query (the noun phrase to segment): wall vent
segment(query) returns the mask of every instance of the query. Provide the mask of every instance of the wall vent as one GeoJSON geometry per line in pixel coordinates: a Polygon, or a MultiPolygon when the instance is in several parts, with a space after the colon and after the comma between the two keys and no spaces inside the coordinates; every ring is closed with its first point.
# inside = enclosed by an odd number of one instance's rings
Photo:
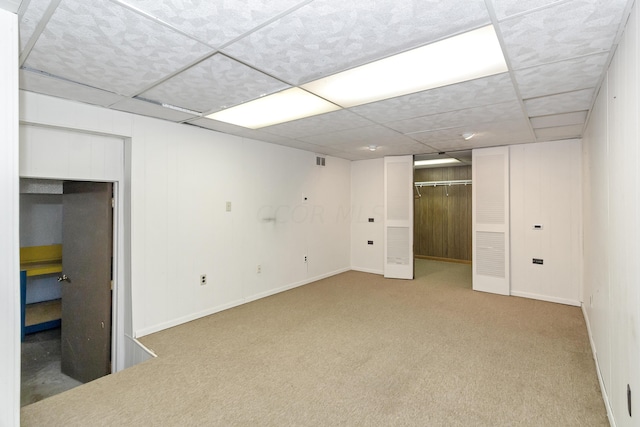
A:
{"type": "Polygon", "coordinates": [[[325,166],[325,157],[317,156],[316,159],[316,165],[319,166],[325,166]]]}

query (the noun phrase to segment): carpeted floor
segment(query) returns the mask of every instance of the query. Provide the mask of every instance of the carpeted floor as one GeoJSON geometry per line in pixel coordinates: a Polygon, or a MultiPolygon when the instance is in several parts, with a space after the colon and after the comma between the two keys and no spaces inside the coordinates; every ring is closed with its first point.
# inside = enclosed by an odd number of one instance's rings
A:
{"type": "Polygon", "coordinates": [[[417,260],[415,281],[389,280],[373,274],[349,272],[145,337],[141,341],[160,357],[21,409],[23,425],[48,426],[96,425],[257,426],[591,426],[608,425],[582,314],[580,308],[471,291],[471,267],[467,265],[417,260]]]}

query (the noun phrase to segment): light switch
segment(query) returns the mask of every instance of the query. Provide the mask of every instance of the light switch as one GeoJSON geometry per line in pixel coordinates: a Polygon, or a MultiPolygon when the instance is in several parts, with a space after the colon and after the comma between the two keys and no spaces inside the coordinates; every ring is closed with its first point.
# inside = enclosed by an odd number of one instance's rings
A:
{"type": "Polygon", "coordinates": [[[227,201],[226,204],[226,211],[229,212],[231,211],[232,205],[230,201],[227,201]]]}

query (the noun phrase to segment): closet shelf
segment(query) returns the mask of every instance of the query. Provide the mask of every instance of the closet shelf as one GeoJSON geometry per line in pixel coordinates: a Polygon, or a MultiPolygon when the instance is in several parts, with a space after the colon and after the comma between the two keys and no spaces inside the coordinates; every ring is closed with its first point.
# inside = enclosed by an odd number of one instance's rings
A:
{"type": "Polygon", "coordinates": [[[57,327],[61,325],[61,299],[30,304],[26,304],[26,299],[27,277],[33,277],[53,274],[62,272],[62,244],[54,244],[54,245],[23,247],[20,250],[20,269],[21,313],[21,334],[23,341],[25,334],[36,332],[57,327]]]}

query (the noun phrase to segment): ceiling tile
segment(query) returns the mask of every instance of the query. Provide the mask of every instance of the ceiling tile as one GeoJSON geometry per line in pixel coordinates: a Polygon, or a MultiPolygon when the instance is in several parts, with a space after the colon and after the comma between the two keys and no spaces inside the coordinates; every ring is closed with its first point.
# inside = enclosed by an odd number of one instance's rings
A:
{"type": "Polygon", "coordinates": [[[451,111],[516,100],[516,94],[508,73],[497,75],[430,90],[382,101],[351,108],[350,110],[362,116],[381,123],[401,120],[451,111]]]}
{"type": "Polygon", "coordinates": [[[497,18],[500,19],[529,11],[553,4],[568,1],[566,0],[492,0],[497,18]]]}
{"type": "Polygon", "coordinates": [[[469,148],[481,143],[483,144],[498,145],[508,143],[516,143],[524,141],[533,142],[535,138],[530,129],[529,124],[527,119],[522,118],[518,120],[506,120],[480,124],[476,125],[470,130],[468,126],[464,126],[418,133],[410,135],[413,139],[427,145],[440,148],[444,145],[448,150],[469,148]],[[471,130],[475,135],[471,140],[464,140],[462,134],[471,130]]]}
{"type": "Polygon", "coordinates": [[[19,27],[20,33],[20,52],[24,50],[26,44],[34,33],[37,26],[40,22],[49,5],[52,0],[31,0],[28,4],[27,10],[21,18],[19,27]]]}
{"type": "Polygon", "coordinates": [[[526,69],[515,72],[515,77],[521,93],[525,99],[596,87],[604,69],[609,54],[599,54],[526,69]]]}
{"type": "Polygon", "coordinates": [[[591,88],[548,96],[530,99],[524,101],[525,106],[529,116],[538,116],[562,113],[574,111],[587,110],[590,108],[595,89],[591,88]]]}
{"type": "Polygon", "coordinates": [[[374,125],[374,123],[355,114],[347,110],[340,110],[332,112],[267,127],[261,129],[262,131],[292,138],[297,138],[315,135],[320,135],[350,129],[374,125]]]}
{"type": "Polygon", "coordinates": [[[203,117],[204,118],[197,118],[189,121],[189,123],[208,129],[230,134],[237,135],[241,134],[246,131],[249,131],[249,129],[234,125],[223,122],[218,121],[203,117]]]}
{"type": "Polygon", "coordinates": [[[17,13],[21,3],[21,0],[0,0],[0,9],[3,9],[8,11],[12,13],[17,13]]]}
{"type": "Polygon", "coordinates": [[[445,37],[491,23],[483,0],[468,0],[461,2],[434,0],[380,0],[373,2],[366,0],[351,0],[347,9],[344,0],[316,0],[292,13],[236,42],[223,49],[227,53],[283,79],[291,84],[300,84],[399,52],[420,46],[445,37]]]}
{"type": "Polygon", "coordinates": [[[470,131],[474,132],[474,127],[478,124],[510,119],[517,120],[525,117],[519,102],[515,101],[466,109],[393,122],[385,124],[390,128],[398,131],[404,134],[464,126],[470,131]]]}
{"type": "Polygon", "coordinates": [[[150,84],[164,77],[210,52],[209,48],[125,8],[110,2],[84,2],[77,0],[63,0],[25,62],[28,67],[105,90],[125,95],[133,95],[150,84]]]}
{"type": "Polygon", "coordinates": [[[136,99],[126,99],[111,106],[111,108],[118,110],[171,121],[179,122],[196,117],[196,116],[178,111],[172,110],[153,103],[148,102],[136,99]]]}
{"type": "Polygon", "coordinates": [[[503,21],[499,25],[503,35],[505,46],[513,68],[518,69],[596,53],[608,52],[612,46],[627,0],[574,0],[535,12],[503,21]]]}
{"type": "Polygon", "coordinates": [[[548,141],[561,139],[578,138],[582,136],[583,125],[573,125],[569,126],[554,127],[539,129],[535,129],[535,133],[538,141],[548,141]]]}
{"type": "Polygon", "coordinates": [[[258,130],[250,129],[203,117],[191,120],[187,123],[208,129],[242,137],[260,140],[266,142],[275,143],[281,145],[287,145],[290,143],[296,143],[293,139],[283,136],[271,134],[258,130]]]}
{"type": "Polygon", "coordinates": [[[259,26],[282,13],[299,4],[307,3],[307,1],[297,0],[262,0],[240,1],[218,1],[196,0],[188,1],[124,0],[123,3],[130,5],[196,38],[206,42],[212,46],[218,47],[259,26]]]}
{"type": "MultiPolygon", "coordinates": [[[[293,148],[304,150],[321,154],[329,154],[324,152],[326,147],[324,147],[296,140],[281,138],[279,142],[272,142],[280,145],[287,146],[293,148]]],[[[338,150],[330,150],[335,153],[338,150]]]]}
{"type": "Polygon", "coordinates": [[[142,97],[205,113],[213,112],[248,101],[255,99],[261,96],[289,88],[290,86],[247,66],[220,54],[216,54],[210,58],[196,65],[143,93],[142,97]]]}
{"type": "Polygon", "coordinates": [[[382,146],[392,144],[408,143],[410,144],[414,142],[412,139],[400,134],[381,125],[375,125],[366,127],[341,131],[320,135],[297,138],[303,141],[319,145],[328,146],[347,146],[352,147],[355,145],[360,145],[364,147],[370,145],[375,145],[382,146]]]}
{"type": "Polygon", "coordinates": [[[536,142],[529,131],[513,132],[508,134],[498,131],[497,133],[486,137],[466,141],[463,139],[458,139],[447,141],[435,142],[431,145],[439,151],[450,152],[450,151],[465,150],[506,145],[511,145],[536,142]]]}
{"type": "Polygon", "coordinates": [[[533,128],[536,129],[565,126],[574,125],[582,125],[585,123],[587,115],[587,111],[578,111],[569,113],[536,117],[532,117],[530,120],[533,128]]]}
{"type": "Polygon", "coordinates": [[[20,89],[85,103],[103,106],[105,107],[124,99],[122,96],[109,92],[83,85],[78,84],[37,73],[31,72],[24,70],[20,70],[19,74],[20,82],[20,89]]]}
{"type": "Polygon", "coordinates": [[[434,149],[413,141],[414,142],[406,143],[390,144],[378,147],[375,151],[370,151],[367,146],[351,146],[343,148],[344,152],[348,155],[351,160],[361,160],[379,158],[384,156],[405,155],[413,155],[429,153],[433,153],[434,149]]]}

